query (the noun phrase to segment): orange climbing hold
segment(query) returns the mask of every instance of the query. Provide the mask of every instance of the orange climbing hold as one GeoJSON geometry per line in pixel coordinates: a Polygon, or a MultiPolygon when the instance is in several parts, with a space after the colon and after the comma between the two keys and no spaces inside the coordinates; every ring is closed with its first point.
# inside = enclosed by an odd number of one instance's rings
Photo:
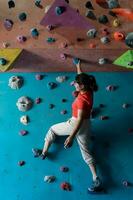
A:
{"type": "Polygon", "coordinates": [[[111,10],[113,11],[112,12],[116,14],[117,15],[123,16],[124,17],[128,19],[129,20],[133,21],[133,10],[129,9],[121,8],[115,8],[111,10]]]}
{"type": "Polygon", "coordinates": [[[114,39],[117,41],[121,41],[125,39],[125,35],[121,32],[115,32],[114,35],[114,39]]]}

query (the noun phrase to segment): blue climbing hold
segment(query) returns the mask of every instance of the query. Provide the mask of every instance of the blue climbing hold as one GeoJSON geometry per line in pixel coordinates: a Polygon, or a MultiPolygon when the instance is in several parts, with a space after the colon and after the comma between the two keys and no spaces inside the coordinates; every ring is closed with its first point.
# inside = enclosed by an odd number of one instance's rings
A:
{"type": "Polygon", "coordinates": [[[119,3],[118,0],[109,0],[107,1],[109,9],[118,8],[119,7],[119,3]]]}
{"type": "Polygon", "coordinates": [[[65,7],[61,6],[57,6],[55,9],[56,16],[57,15],[62,15],[60,14],[64,13],[65,9],[65,7]]]}
{"type": "Polygon", "coordinates": [[[5,65],[7,64],[7,60],[4,58],[0,58],[0,65],[4,66],[5,65]]]}
{"type": "Polygon", "coordinates": [[[31,31],[31,33],[32,37],[36,37],[39,36],[39,33],[37,29],[36,28],[32,28],[31,31]]]}
{"type": "Polygon", "coordinates": [[[79,58],[73,58],[73,64],[76,65],[80,62],[79,58]]]}
{"type": "Polygon", "coordinates": [[[52,43],[56,41],[55,38],[49,37],[48,37],[46,41],[49,43],[52,43]]]}
{"type": "Polygon", "coordinates": [[[26,13],[22,12],[24,13],[20,13],[19,16],[18,16],[20,21],[25,21],[27,17],[26,13]]]}

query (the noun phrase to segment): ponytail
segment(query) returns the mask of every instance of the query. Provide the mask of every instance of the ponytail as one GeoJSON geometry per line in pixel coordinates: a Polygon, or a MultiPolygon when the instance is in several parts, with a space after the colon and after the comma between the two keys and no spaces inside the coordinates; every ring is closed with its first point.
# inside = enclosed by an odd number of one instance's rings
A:
{"type": "Polygon", "coordinates": [[[93,75],[89,75],[90,89],[91,87],[92,91],[96,92],[97,90],[98,92],[98,85],[97,85],[95,77],[93,75]]]}

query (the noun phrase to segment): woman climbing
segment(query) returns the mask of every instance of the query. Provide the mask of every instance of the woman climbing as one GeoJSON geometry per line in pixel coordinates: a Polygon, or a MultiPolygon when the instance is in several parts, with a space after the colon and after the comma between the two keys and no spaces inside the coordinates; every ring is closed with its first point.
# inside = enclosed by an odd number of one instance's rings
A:
{"type": "Polygon", "coordinates": [[[43,159],[47,157],[48,150],[51,145],[54,141],[56,137],[57,136],[61,136],[68,135],[68,136],[64,143],[64,147],[67,148],[71,147],[73,143],[74,138],[76,138],[80,148],[82,156],[84,160],[87,164],[89,167],[92,174],[93,181],[92,185],[88,188],[89,192],[96,192],[100,190],[101,188],[101,183],[100,179],[97,175],[95,162],[91,154],[89,149],[90,139],[90,116],[93,104],[93,92],[97,91],[98,87],[94,76],[90,75],[88,75],[82,72],[80,64],[80,62],[78,59],[77,65],[75,62],[77,70],[77,74],[75,78],[74,85],[78,94],[78,95],[72,105],[72,116],[68,121],[56,124],[52,126],[51,127],[46,135],[43,150],[41,155],[43,159]]]}

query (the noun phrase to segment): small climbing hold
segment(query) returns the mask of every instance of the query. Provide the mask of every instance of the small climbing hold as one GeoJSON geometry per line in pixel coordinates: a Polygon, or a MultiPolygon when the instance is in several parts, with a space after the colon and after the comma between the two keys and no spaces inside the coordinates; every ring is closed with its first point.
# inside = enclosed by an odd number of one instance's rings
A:
{"type": "Polygon", "coordinates": [[[103,28],[101,29],[101,33],[103,36],[107,36],[109,33],[108,29],[107,28],[103,28]]]}
{"type": "Polygon", "coordinates": [[[23,85],[24,82],[23,77],[19,76],[13,76],[11,77],[10,77],[9,81],[8,86],[12,88],[10,89],[20,89],[23,85]]]}
{"type": "Polygon", "coordinates": [[[100,109],[101,108],[104,108],[106,106],[103,104],[99,104],[100,109]]]}
{"type": "Polygon", "coordinates": [[[130,61],[126,64],[129,66],[133,66],[133,61],[130,61]]]}
{"type": "Polygon", "coordinates": [[[60,83],[61,83],[67,80],[69,78],[66,76],[58,76],[57,78],[56,76],[56,81],[60,83]]]}
{"type": "Polygon", "coordinates": [[[119,7],[119,3],[118,0],[107,0],[108,5],[109,9],[118,8],[119,7]]]}
{"type": "Polygon", "coordinates": [[[34,156],[34,157],[38,157],[41,156],[42,152],[42,150],[36,148],[32,148],[32,152],[34,156]]]}
{"type": "Polygon", "coordinates": [[[52,175],[53,176],[49,175],[44,177],[44,182],[51,183],[55,181],[56,179],[56,177],[52,175]]]}
{"type": "Polygon", "coordinates": [[[65,7],[61,6],[57,6],[56,8],[55,6],[55,12],[57,16],[58,14],[58,16],[64,13],[65,11],[65,7]]]}
{"type": "Polygon", "coordinates": [[[112,11],[110,9],[109,14],[110,15],[114,17],[116,17],[116,14],[112,11]]]}
{"type": "Polygon", "coordinates": [[[73,64],[76,65],[80,62],[80,59],[78,58],[73,58],[73,64]]]}
{"type": "Polygon", "coordinates": [[[116,88],[116,86],[112,85],[108,85],[106,88],[107,91],[114,91],[116,88]]]}
{"type": "Polygon", "coordinates": [[[89,10],[87,10],[85,16],[88,18],[93,19],[91,20],[96,20],[96,17],[93,11],[89,10]]]}
{"type": "Polygon", "coordinates": [[[25,21],[27,17],[26,13],[22,12],[24,13],[20,13],[18,17],[20,21],[25,21]]]}
{"type": "Polygon", "coordinates": [[[42,80],[43,79],[43,75],[39,74],[36,74],[35,76],[36,80],[42,80]]]}
{"type": "Polygon", "coordinates": [[[47,85],[48,89],[53,89],[57,87],[57,84],[54,82],[49,82],[47,85]]]}
{"type": "Polygon", "coordinates": [[[61,100],[63,103],[67,102],[67,99],[63,99],[61,100]]]}
{"type": "Polygon", "coordinates": [[[100,58],[98,62],[100,65],[103,65],[108,63],[108,59],[106,58],[100,58]]]}
{"type": "Polygon", "coordinates": [[[3,46],[2,44],[3,48],[5,48],[9,47],[10,44],[7,42],[3,42],[3,46]]]}
{"type": "Polygon", "coordinates": [[[85,5],[85,7],[89,9],[93,9],[93,6],[91,2],[89,1],[87,1],[85,5]]]}
{"type": "Polygon", "coordinates": [[[87,32],[87,36],[90,38],[95,38],[97,33],[97,30],[95,29],[91,29],[87,32]]]}
{"type": "Polygon", "coordinates": [[[128,128],[128,132],[131,133],[133,133],[133,128],[128,128]]]}
{"type": "Polygon", "coordinates": [[[28,131],[24,130],[21,130],[19,133],[19,135],[24,136],[28,134],[28,131]]]}
{"type": "Polygon", "coordinates": [[[90,43],[89,46],[91,48],[96,48],[96,44],[92,43],[90,43]]]}
{"type": "Polygon", "coordinates": [[[67,114],[67,110],[63,110],[59,113],[62,115],[63,115],[67,114]]]}
{"type": "Polygon", "coordinates": [[[17,40],[19,43],[23,43],[28,39],[24,36],[20,35],[18,37],[17,35],[17,40]]]}
{"type": "Polygon", "coordinates": [[[23,112],[27,111],[31,109],[33,104],[32,100],[28,97],[24,96],[23,96],[19,98],[16,104],[19,110],[23,112]]]}
{"type": "Polygon", "coordinates": [[[115,26],[116,28],[120,26],[120,20],[116,18],[117,19],[114,19],[112,24],[114,28],[115,26]]]}
{"type": "Polygon", "coordinates": [[[49,108],[52,109],[56,106],[53,104],[49,104],[49,108]]]}
{"type": "Polygon", "coordinates": [[[6,30],[10,31],[12,29],[14,22],[13,21],[9,19],[5,19],[3,24],[6,30]]]}
{"type": "Polygon", "coordinates": [[[59,47],[62,48],[67,48],[68,46],[69,45],[65,42],[62,42],[59,47]]]}
{"type": "Polygon", "coordinates": [[[13,0],[9,0],[8,3],[9,10],[11,8],[13,8],[15,7],[15,2],[13,0]]]}
{"type": "Polygon", "coordinates": [[[102,44],[106,44],[110,42],[110,39],[106,36],[105,36],[100,39],[102,44]]]}
{"type": "Polygon", "coordinates": [[[42,100],[41,98],[36,98],[35,101],[36,104],[40,104],[42,100]]]}
{"type": "Polygon", "coordinates": [[[69,170],[69,168],[64,166],[61,166],[60,169],[61,172],[68,172],[69,170]]]}
{"type": "Polygon", "coordinates": [[[57,40],[55,38],[49,37],[45,40],[49,43],[53,43],[57,40]]]}
{"type": "Polygon", "coordinates": [[[73,91],[72,94],[73,97],[77,97],[79,93],[78,91],[73,91]]]}
{"type": "Polygon", "coordinates": [[[25,161],[19,161],[18,164],[20,166],[24,166],[25,165],[25,161]]]}
{"type": "Polygon", "coordinates": [[[54,29],[54,26],[52,25],[47,25],[46,28],[49,32],[50,31],[54,29]]]}
{"type": "Polygon", "coordinates": [[[62,182],[60,186],[61,188],[62,189],[67,191],[71,191],[71,185],[67,182],[63,182],[63,184],[62,182]]]}
{"type": "Polygon", "coordinates": [[[102,120],[106,120],[110,118],[107,116],[100,116],[101,117],[98,119],[102,120]]]}
{"type": "Polygon", "coordinates": [[[51,7],[51,5],[47,5],[45,8],[45,12],[46,14],[51,7]]]}
{"type": "Polygon", "coordinates": [[[66,60],[67,56],[66,54],[62,53],[60,55],[61,60],[66,60]]]}
{"type": "Polygon", "coordinates": [[[23,125],[27,125],[29,122],[29,117],[26,115],[20,117],[20,121],[23,125]]]}
{"type": "Polygon", "coordinates": [[[120,32],[115,32],[113,36],[115,37],[113,38],[117,41],[121,41],[124,40],[125,36],[124,33],[120,32]]]}
{"type": "Polygon", "coordinates": [[[7,64],[7,60],[4,58],[0,58],[0,65],[3,66],[7,64]]]}
{"type": "Polygon", "coordinates": [[[125,109],[129,107],[129,104],[125,103],[122,105],[122,109],[123,108],[125,109]]]}
{"type": "Polygon", "coordinates": [[[76,81],[71,81],[70,85],[73,86],[74,86],[75,82],[76,81]]]}
{"type": "Polygon", "coordinates": [[[35,0],[35,5],[40,8],[42,8],[41,4],[41,0],[35,0]]]}
{"type": "Polygon", "coordinates": [[[106,140],[103,144],[104,149],[105,148],[109,148],[110,147],[110,143],[107,141],[106,140]]]}
{"type": "Polygon", "coordinates": [[[35,38],[39,36],[39,32],[36,28],[32,28],[30,31],[33,38],[35,38]]]}
{"type": "Polygon", "coordinates": [[[126,45],[130,47],[131,48],[133,48],[133,32],[129,32],[131,33],[128,33],[125,39],[125,41],[126,45]]]}
{"type": "Polygon", "coordinates": [[[101,15],[98,19],[99,23],[105,24],[108,23],[108,19],[106,15],[101,15]]]}
{"type": "Polygon", "coordinates": [[[122,182],[123,186],[127,187],[131,185],[130,184],[128,181],[125,180],[122,182]]]}

